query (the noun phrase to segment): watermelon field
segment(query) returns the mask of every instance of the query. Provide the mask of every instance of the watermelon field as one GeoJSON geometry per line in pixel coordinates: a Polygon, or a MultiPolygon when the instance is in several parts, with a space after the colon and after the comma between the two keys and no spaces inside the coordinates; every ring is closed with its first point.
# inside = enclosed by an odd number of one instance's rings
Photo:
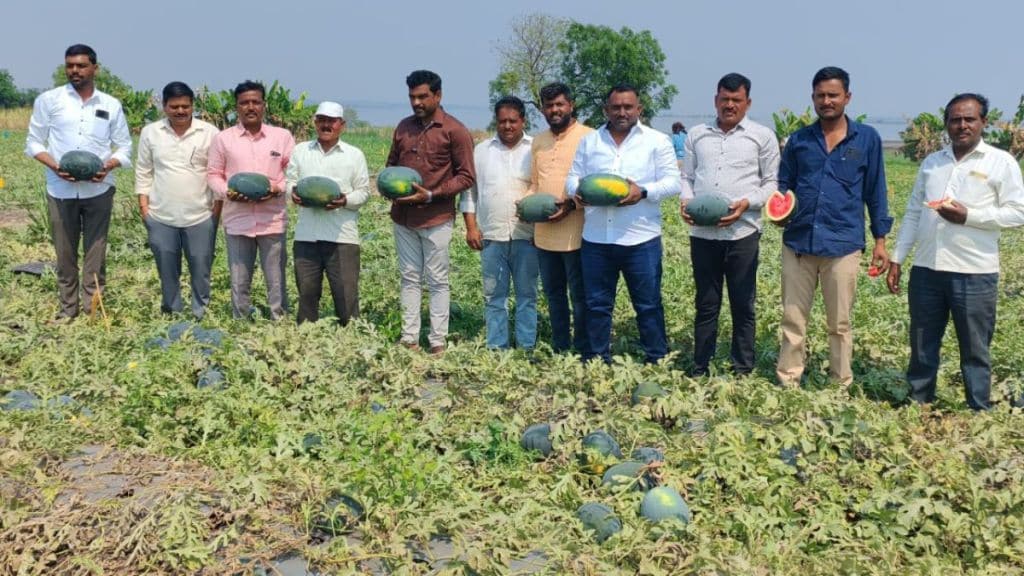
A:
{"type": "MultiPolygon", "coordinates": [[[[689,379],[694,294],[687,233],[674,202],[665,202],[664,296],[671,355],[661,367],[642,366],[633,315],[622,283],[614,323],[613,366],[589,365],[542,348],[533,355],[485,350],[479,256],[466,247],[459,223],[452,249],[452,346],[440,359],[396,346],[400,330],[397,266],[385,199],[376,195],[362,211],[361,319],[349,326],[232,321],[223,237],[219,238],[210,312],[200,325],[159,314],[159,286],[134,197],[131,171],[119,172],[101,315],[60,326],[49,323],[58,310],[54,272],[14,274],[13,267],[54,259],[47,228],[42,167],[22,155],[25,133],[14,129],[0,139],[0,510],[0,575],[261,574],[701,574],[1021,574],[1024,560],[1024,414],[1006,399],[1020,392],[1024,354],[1024,236],[1019,230],[1003,235],[998,326],[993,347],[995,409],[976,415],[965,407],[952,328],[946,336],[938,402],[928,408],[909,404],[902,374],[908,357],[906,296],[889,296],[882,279],[861,276],[855,309],[854,385],[848,393],[829,386],[823,310],[814,308],[806,385],[800,390],[778,389],[773,382],[780,313],[780,233],[772,228],[764,234],[759,276],[757,368],[753,377],[728,377],[729,314],[723,316],[718,357],[711,377],[689,379]],[[627,460],[638,447],[659,449],[665,461],[631,468],[640,477],[602,484],[602,474],[617,458],[596,458],[582,448],[584,437],[599,430],[610,434],[627,460]],[[655,484],[676,489],[690,510],[690,521],[651,522],[640,515],[643,490],[655,484]],[[524,430],[540,422],[549,424],[551,449],[547,458],[520,446],[524,430]],[[641,383],[666,394],[632,403],[633,390],[641,383]],[[585,518],[599,530],[587,529],[576,512],[587,503],[585,518]]],[[[892,157],[886,160],[891,202],[898,223],[917,165],[892,157]]],[[[359,130],[342,137],[365,151],[373,173],[381,169],[389,142],[388,130],[359,130]]],[[[542,301],[541,341],[551,338],[542,301]]],[[[258,273],[253,300],[266,303],[258,273]]]]}

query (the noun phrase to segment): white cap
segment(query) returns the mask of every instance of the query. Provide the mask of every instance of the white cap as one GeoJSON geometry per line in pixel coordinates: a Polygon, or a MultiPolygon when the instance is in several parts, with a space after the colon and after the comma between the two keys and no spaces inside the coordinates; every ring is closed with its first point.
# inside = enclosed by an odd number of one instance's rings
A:
{"type": "Polygon", "coordinates": [[[334,118],[344,118],[344,110],[341,104],[329,101],[324,101],[319,104],[315,113],[316,116],[324,116],[334,118]]]}

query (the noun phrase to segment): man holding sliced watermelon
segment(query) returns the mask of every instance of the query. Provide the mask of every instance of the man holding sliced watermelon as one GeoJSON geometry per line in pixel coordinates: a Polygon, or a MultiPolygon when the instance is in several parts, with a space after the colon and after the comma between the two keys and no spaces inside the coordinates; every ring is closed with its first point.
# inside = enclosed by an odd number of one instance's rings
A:
{"type": "Polygon", "coordinates": [[[870,264],[884,274],[890,263],[884,240],[893,225],[888,210],[882,143],[878,133],[871,127],[852,120],[844,112],[851,99],[848,72],[836,67],[824,67],[812,79],[812,99],[819,121],[792,134],[783,151],[778,180],[780,191],[793,190],[796,207],[789,218],[775,223],[785,226],[782,251],[783,267],[781,345],[776,371],[779,382],[785,386],[799,386],[806,359],[805,334],[816,290],[820,283],[825,308],[829,338],[829,377],[845,388],[854,380],[851,365],[853,341],[851,317],[858,271],[865,246],[865,207],[869,215],[874,243],[870,264]]]}
{"type": "Polygon", "coordinates": [[[747,118],[746,113],[750,105],[750,80],[741,74],[729,73],[719,80],[715,93],[716,122],[695,126],[686,140],[682,174],[681,216],[690,226],[690,250],[694,282],[696,288],[694,330],[694,375],[706,374],[715,352],[724,280],[728,288],[732,322],[731,357],[733,372],[738,375],[749,374],[755,366],[755,299],[761,225],[760,211],[766,200],[777,188],[779,153],[778,141],[772,130],[747,118]],[[719,195],[722,211],[711,215],[706,225],[699,225],[687,210],[688,202],[719,195]]]}
{"type": "Polygon", "coordinates": [[[948,321],[952,315],[960,350],[960,363],[967,404],[976,411],[990,408],[991,361],[988,350],[995,328],[999,261],[998,243],[1001,229],[1024,225],[1024,184],[1019,164],[1011,155],[982,141],[988,110],[988,100],[979,94],[966,93],[955,96],[945,107],[944,120],[951,145],[928,156],[922,163],[904,215],[887,281],[890,292],[899,294],[902,262],[915,250],[909,285],[910,337],[911,354],[906,376],[911,389],[910,395],[916,402],[929,403],[935,399],[941,344],[948,321]]]}

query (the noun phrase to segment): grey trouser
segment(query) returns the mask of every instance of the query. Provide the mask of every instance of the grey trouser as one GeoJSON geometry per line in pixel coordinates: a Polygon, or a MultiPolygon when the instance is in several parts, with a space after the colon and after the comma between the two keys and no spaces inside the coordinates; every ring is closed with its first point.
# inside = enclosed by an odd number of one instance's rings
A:
{"type": "Polygon", "coordinates": [[[60,302],[60,317],[74,318],[79,314],[79,285],[78,250],[81,238],[84,252],[81,287],[85,313],[90,313],[93,294],[98,290],[102,294],[105,283],[105,262],[107,239],[115,189],[112,185],[108,190],[98,196],[86,199],[57,199],[47,194],[52,241],[56,252],[58,289],[60,302]]]}
{"type": "Polygon", "coordinates": [[[293,256],[296,282],[299,295],[299,303],[297,317],[299,323],[318,320],[323,277],[327,277],[335,309],[335,313],[342,325],[346,325],[351,318],[357,317],[359,312],[358,283],[360,264],[360,248],[358,244],[340,243],[321,241],[294,241],[293,246],[293,256]]]}
{"type": "Polygon", "coordinates": [[[431,347],[444,345],[448,331],[450,310],[449,263],[449,246],[452,236],[453,224],[451,220],[442,224],[426,228],[410,228],[393,223],[401,282],[400,298],[402,309],[403,326],[401,340],[406,343],[418,343],[421,323],[421,311],[422,285],[425,281],[429,294],[429,312],[431,329],[428,340],[431,347]]]}
{"type": "Polygon", "coordinates": [[[210,299],[210,289],[211,269],[214,255],[217,221],[212,217],[189,227],[177,227],[161,223],[150,217],[145,219],[150,247],[153,253],[161,285],[161,311],[165,313],[180,312],[183,308],[180,285],[182,255],[183,253],[189,268],[191,291],[191,307],[193,315],[197,318],[202,318],[210,299]]]}
{"type": "Polygon", "coordinates": [[[226,234],[228,260],[231,284],[232,311],[235,318],[250,318],[252,311],[250,292],[256,256],[258,251],[260,263],[267,289],[267,295],[270,317],[276,321],[286,316],[288,307],[285,278],[286,259],[285,244],[285,233],[252,237],[226,234]]]}

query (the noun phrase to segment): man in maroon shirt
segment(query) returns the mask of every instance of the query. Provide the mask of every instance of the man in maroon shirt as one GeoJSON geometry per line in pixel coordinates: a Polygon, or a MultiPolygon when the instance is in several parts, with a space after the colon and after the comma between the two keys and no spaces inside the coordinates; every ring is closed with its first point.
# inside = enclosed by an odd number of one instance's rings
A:
{"type": "Polygon", "coordinates": [[[425,281],[429,292],[430,332],[428,340],[431,354],[443,354],[448,330],[450,305],[449,270],[449,248],[456,211],[455,196],[475,183],[472,137],[464,125],[441,108],[441,78],[434,72],[418,69],[405,78],[413,115],[402,120],[395,129],[387,166],[404,166],[415,170],[422,176],[423,186],[415,185],[416,193],[393,201],[391,210],[401,281],[400,297],[403,321],[401,343],[411,349],[419,349],[421,297],[421,285],[425,281]]]}

